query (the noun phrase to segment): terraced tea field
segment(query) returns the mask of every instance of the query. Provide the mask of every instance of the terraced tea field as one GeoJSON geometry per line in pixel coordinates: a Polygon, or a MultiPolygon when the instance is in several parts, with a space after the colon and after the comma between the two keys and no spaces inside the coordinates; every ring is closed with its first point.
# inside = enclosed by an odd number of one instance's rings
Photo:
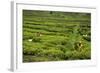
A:
{"type": "Polygon", "coordinates": [[[91,57],[91,14],[89,13],[83,13],[67,12],[63,12],[49,11],[45,11],[27,10],[23,10],[23,62],[33,62],[50,61],[55,61],[72,60],[79,60],[90,59],[91,57]]]}

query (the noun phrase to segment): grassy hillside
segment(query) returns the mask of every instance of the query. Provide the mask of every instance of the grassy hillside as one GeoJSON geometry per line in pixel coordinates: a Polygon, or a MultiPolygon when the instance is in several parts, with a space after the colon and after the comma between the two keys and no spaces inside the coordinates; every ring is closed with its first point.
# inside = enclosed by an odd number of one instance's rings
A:
{"type": "Polygon", "coordinates": [[[91,57],[91,14],[89,13],[81,13],[65,12],[47,11],[41,11],[27,10],[23,10],[23,62],[31,62],[48,61],[54,61],[71,60],[79,60],[90,59],[91,57]]]}

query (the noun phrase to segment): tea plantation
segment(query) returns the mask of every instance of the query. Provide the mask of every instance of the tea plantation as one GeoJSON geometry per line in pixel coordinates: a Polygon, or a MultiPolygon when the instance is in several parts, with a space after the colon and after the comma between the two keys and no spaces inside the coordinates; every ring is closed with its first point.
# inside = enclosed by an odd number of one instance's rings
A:
{"type": "Polygon", "coordinates": [[[49,11],[45,11],[27,10],[23,10],[23,62],[37,62],[52,61],[56,61],[73,60],[82,60],[91,59],[91,15],[90,13],[68,12],[49,11]]]}

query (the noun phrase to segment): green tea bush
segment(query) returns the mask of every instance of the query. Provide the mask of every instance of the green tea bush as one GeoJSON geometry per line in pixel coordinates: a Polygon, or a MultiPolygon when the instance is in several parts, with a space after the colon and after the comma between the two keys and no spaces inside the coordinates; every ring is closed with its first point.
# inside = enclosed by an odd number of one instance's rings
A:
{"type": "Polygon", "coordinates": [[[87,35],[89,36],[83,36],[84,39],[88,41],[91,41],[91,36],[87,35]]]}
{"type": "Polygon", "coordinates": [[[85,59],[90,59],[91,57],[91,53],[89,49],[86,50],[84,49],[80,51],[75,50],[73,51],[67,51],[66,50],[64,59],[67,60],[75,60],[82,59],[80,60],[85,59]]]}
{"type": "Polygon", "coordinates": [[[32,40],[34,42],[41,42],[41,38],[39,37],[33,37],[32,40]]]}
{"type": "Polygon", "coordinates": [[[25,50],[22,52],[26,55],[31,55],[38,56],[42,56],[43,55],[42,50],[43,52],[43,49],[35,48],[30,48],[32,49],[25,50]]]}
{"type": "Polygon", "coordinates": [[[44,48],[47,47],[54,47],[55,45],[51,43],[47,42],[42,44],[45,45],[44,48]]]}
{"type": "Polygon", "coordinates": [[[62,45],[57,45],[56,47],[60,50],[64,52],[64,53],[68,50],[67,47],[66,47],[62,45]]]}
{"type": "Polygon", "coordinates": [[[83,58],[87,59],[91,59],[91,52],[89,48],[87,48],[83,49],[80,53],[80,59],[85,59],[83,58]]]}
{"type": "Polygon", "coordinates": [[[72,51],[66,51],[64,55],[64,59],[66,60],[70,60],[72,56],[72,51]]]}
{"type": "Polygon", "coordinates": [[[61,40],[61,45],[65,45],[68,44],[67,40],[65,39],[63,40],[61,40]]]}
{"type": "Polygon", "coordinates": [[[91,58],[91,54],[89,50],[87,50],[83,49],[83,50],[79,52],[80,51],[73,51],[72,59],[90,59],[91,58]]]}
{"type": "Polygon", "coordinates": [[[46,50],[46,55],[49,57],[57,58],[57,57],[61,59],[65,56],[64,55],[63,51],[59,50],[51,49],[47,51],[46,50]]]}

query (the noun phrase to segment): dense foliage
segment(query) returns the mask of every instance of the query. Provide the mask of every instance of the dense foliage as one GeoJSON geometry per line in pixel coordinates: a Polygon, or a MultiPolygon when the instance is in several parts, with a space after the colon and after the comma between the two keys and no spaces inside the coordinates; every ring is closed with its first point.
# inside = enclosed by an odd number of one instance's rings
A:
{"type": "Polygon", "coordinates": [[[89,13],[83,13],[67,12],[49,11],[45,11],[27,10],[23,10],[23,62],[30,62],[47,61],[53,61],[70,60],[77,60],[90,59],[91,57],[91,22],[91,14],[89,13]]]}

